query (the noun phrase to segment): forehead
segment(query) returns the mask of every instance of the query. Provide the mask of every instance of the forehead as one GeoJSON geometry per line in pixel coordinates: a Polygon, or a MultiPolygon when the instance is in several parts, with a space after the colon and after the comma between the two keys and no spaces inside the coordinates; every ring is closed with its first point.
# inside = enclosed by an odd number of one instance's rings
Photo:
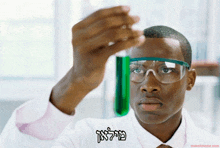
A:
{"type": "Polygon", "coordinates": [[[140,46],[131,50],[130,56],[131,58],[146,57],[155,57],[172,59],[177,60],[184,61],[184,58],[181,49],[180,43],[178,40],[170,38],[146,38],[145,43],[140,46]]]}

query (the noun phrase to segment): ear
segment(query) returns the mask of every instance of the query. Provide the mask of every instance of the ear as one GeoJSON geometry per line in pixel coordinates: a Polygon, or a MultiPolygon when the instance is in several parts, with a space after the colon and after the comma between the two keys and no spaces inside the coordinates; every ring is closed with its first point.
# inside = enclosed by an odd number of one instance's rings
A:
{"type": "Polygon", "coordinates": [[[193,87],[195,83],[196,77],[196,70],[194,69],[192,69],[188,71],[187,85],[187,90],[190,91],[193,87]]]}

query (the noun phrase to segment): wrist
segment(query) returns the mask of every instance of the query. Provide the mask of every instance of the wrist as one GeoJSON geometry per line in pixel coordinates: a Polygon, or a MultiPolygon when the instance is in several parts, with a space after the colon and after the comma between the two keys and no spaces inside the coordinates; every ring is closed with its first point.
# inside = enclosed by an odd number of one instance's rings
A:
{"type": "Polygon", "coordinates": [[[74,76],[73,77],[72,70],[70,70],[53,88],[51,92],[50,101],[55,107],[64,113],[70,115],[74,114],[76,106],[81,102],[81,101],[91,90],[87,88],[87,87],[82,84],[85,84],[81,81],[79,80],[81,79],[74,76]],[[70,79],[74,78],[75,77],[74,81],[70,79]]]}

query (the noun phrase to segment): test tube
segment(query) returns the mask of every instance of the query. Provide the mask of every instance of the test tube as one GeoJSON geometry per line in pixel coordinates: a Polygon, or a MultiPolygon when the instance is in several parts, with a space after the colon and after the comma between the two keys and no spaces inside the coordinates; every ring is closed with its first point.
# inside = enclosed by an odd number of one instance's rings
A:
{"type": "Polygon", "coordinates": [[[130,62],[130,58],[127,54],[126,51],[122,51],[116,54],[116,86],[115,97],[115,101],[114,106],[116,115],[118,116],[122,116],[126,115],[129,111],[130,93],[130,68],[129,66],[130,62]]]}

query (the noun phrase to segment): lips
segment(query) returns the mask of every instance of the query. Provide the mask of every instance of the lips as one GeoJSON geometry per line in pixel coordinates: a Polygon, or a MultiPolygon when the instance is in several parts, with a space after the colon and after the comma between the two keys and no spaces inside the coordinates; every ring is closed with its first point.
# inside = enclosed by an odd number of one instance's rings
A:
{"type": "Polygon", "coordinates": [[[150,98],[144,97],[146,98],[142,98],[139,104],[142,110],[147,111],[155,111],[159,109],[163,104],[158,98],[150,98]]]}
{"type": "Polygon", "coordinates": [[[162,104],[162,102],[160,101],[161,100],[155,97],[149,97],[151,98],[147,97],[145,97],[141,99],[139,103],[140,104],[159,104],[157,103],[162,104]]]}
{"type": "Polygon", "coordinates": [[[162,104],[157,103],[159,104],[141,104],[141,108],[146,111],[154,111],[158,109],[161,105],[162,104]]]}

